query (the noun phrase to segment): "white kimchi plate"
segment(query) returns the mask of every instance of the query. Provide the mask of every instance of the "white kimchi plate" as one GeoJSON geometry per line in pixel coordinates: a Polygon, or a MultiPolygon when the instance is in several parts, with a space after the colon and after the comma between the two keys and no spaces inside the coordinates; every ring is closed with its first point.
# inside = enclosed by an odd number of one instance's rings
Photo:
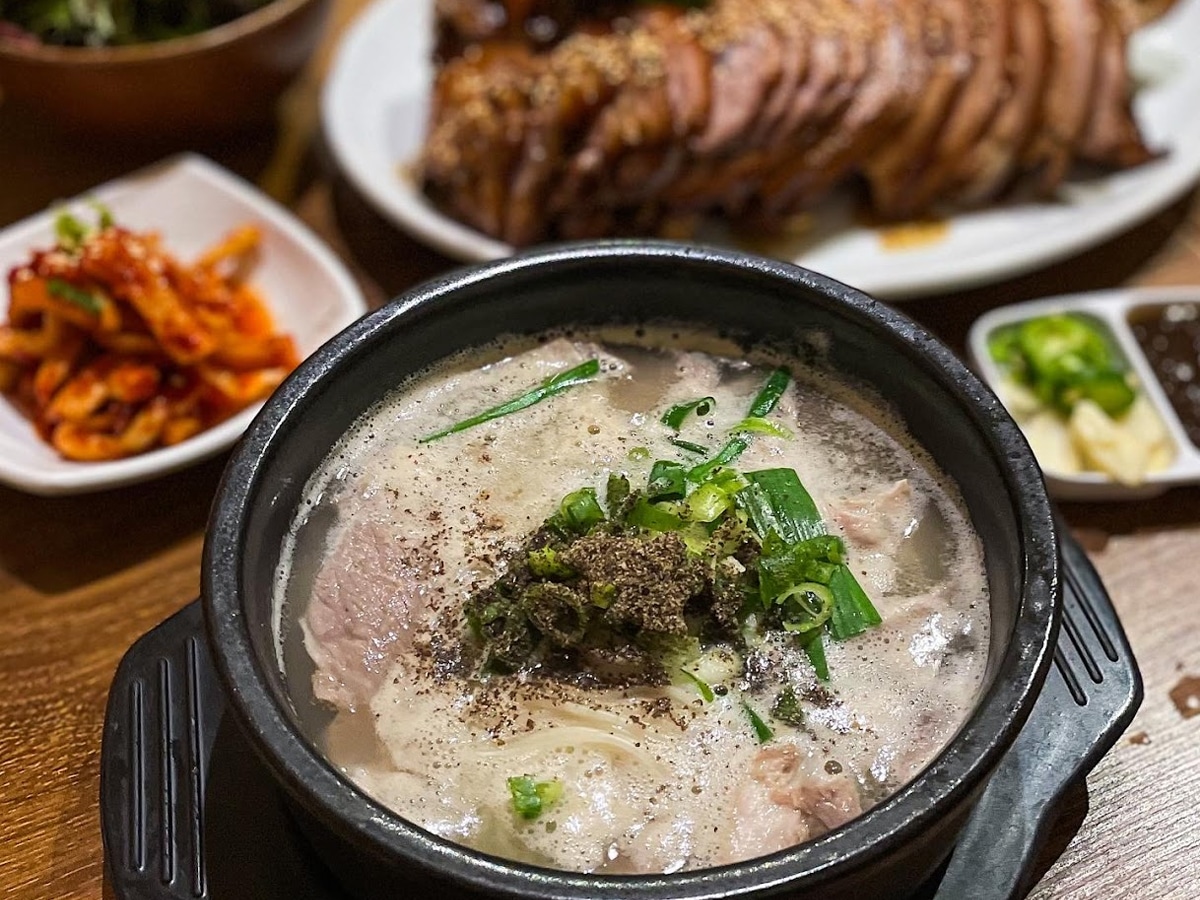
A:
{"type": "MultiPolygon", "coordinates": [[[[277,330],[293,335],[300,356],[306,356],[366,311],[365,299],[344,266],[324,244],[292,214],[245,181],[207,159],[191,154],[174,157],[89,191],[62,205],[91,222],[96,214],[87,204],[96,200],[111,209],[118,223],[136,230],[158,231],[169,251],[188,261],[238,226],[254,222],[262,231],[262,256],[251,277],[271,311],[277,330]]],[[[261,403],[177,445],[114,461],[80,462],[65,460],[38,436],[30,422],[4,397],[0,395],[0,482],[37,495],[65,495],[118,487],[164,475],[213,456],[235,443],[255,415],[261,403]]],[[[54,246],[55,207],[0,230],[0,272],[28,261],[32,250],[54,246]]],[[[8,289],[0,293],[0,321],[7,321],[8,289]]]]}
{"type": "MultiPolygon", "coordinates": [[[[699,237],[707,243],[735,244],[809,267],[886,300],[941,293],[1004,279],[1061,260],[1120,233],[1182,196],[1200,177],[1200,51],[1200,0],[1181,0],[1167,16],[1138,32],[1131,45],[1131,68],[1140,86],[1134,110],[1149,146],[1166,152],[1161,158],[1136,169],[1065,184],[1055,202],[1011,204],[955,216],[905,249],[889,249],[884,240],[891,232],[861,225],[844,199],[831,201],[814,212],[802,235],[790,241],[736,242],[719,221],[699,237]]],[[[508,256],[514,249],[446,216],[425,199],[408,172],[424,140],[431,80],[432,0],[377,0],[348,28],[322,95],[322,121],[333,155],[351,183],[384,216],[417,239],[460,261],[482,261],[508,256]]]]}

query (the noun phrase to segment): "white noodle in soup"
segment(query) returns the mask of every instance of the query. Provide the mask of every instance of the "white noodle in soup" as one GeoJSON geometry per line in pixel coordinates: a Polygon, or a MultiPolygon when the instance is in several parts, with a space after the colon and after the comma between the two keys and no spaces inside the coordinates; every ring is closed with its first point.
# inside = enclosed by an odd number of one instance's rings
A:
{"type": "MultiPolygon", "coordinates": [[[[560,869],[604,873],[663,873],[721,865],[779,851],[844,824],[912,779],[949,742],[973,706],[986,666],[989,614],[982,550],[957,490],[882,407],[848,386],[797,365],[777,405],[743,436],[744,450],[697,501],[656,499],[652,513],[667,511],[686,523],[679,534],[605,523],[586,538],[573,531],[546,557],[544,523],[568,496],[595,498],[603,516],[619,516],[608,485],[622,477],[643,506],[652,467],[687,473],[728,445],[779,358],[754,357],[709,335],[639,329],[511,341],[453,360],[401,387],[359,421],[314,475],[285,549],[276,589],[279,653],[299,714],[333,764],[370,797],[437,835],[495,855],[560,869]],[[768,548],[738,493],[746,473],[792,469],[817,506],[826,544],[844,549],[845,575],[863,589],[882,622],[843,639],[816,613],[832,595],[815,582],[784,591],[774,607],[755,592],[768,548]],[[419,440],[594,358],[597,375],[518,411],[436,440],[419,440]],[[588,627],[513,613],[527,608],[532,548],[560,569],[540,576],[544,593],[567,596],[588,627]],[[489,645],[496,623],[493,600],[524,624],[519,640],[489,645]],[[686,411],[677,431],[660,418],[673,405],[701,398],[713,401],[686,411]],[[805,642],[820,636],[829,677],[821,680],[805,642]],[[722,517],[702,523],[693,507],[714,497],[722,517]],[[667,572],[689,584],[663,601],[667,572]],[[723,539],[729,556],[704,556],[723,539]],[[630,612],[638,601],[665,607],[630,612]]],[[[695,497],[704,477],[682,488],[695,497]]]]}

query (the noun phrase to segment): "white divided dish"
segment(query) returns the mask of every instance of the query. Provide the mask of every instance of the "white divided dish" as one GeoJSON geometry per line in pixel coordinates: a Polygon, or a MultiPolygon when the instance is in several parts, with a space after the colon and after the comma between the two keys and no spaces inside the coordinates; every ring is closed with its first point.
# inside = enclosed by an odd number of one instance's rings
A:
{"type": "MultiPolygon", "coordinates": [[[[1074,501],[1103,501],[1145,499],[1162,493],[1172,486],[1200,483],[1200,451],[1190,438],[1140,345],[1130,324],[1130,314],[1136,310],[1175,304],[1200,304],[1200,286],[1110,290],[1046,298],[997,308],[983,315],[972,325],[968,338],[968,351],[973,365],[1006,404],[1011,402],[1002,387],[1006,377],[1000,366],[990,357],[987,340],[997,329],[1041,316],[1063,313],[1076,313],[1091,316],[1107,328],[1138,381],[1138,388],[1160,418],[1173,446],[1174,458],[1163,468],[1147,472],[1139,485],[1124,484],[1101,472],[1068,473],[1043,466],[1047,487],[1056,499],[1074,501]]],[[[1200,370],[1200,364],[1194,359],[1183,364],[1200,370]]]]}
{"type": "MultiPolygon", "coordinates": [[[[99,187],[61,205],[90,222],[95,214],[87,204],[98,201],[110,209],[118,223],[136,231],[158,231],[167,250],[185,261],[193,259],[237,226],[254,223],[261,230],[261,255],[249,281],[259,289],[279,331],[293,336],[300,357],[306,356],[365,312],[366,302],[353,279],[335,255],[296,217],[250,184],[207,159],[190,154],[175,157],[99,187]]],[[[74,494],[121,486],[184,468],[230,447],[240,436],[262,404],[255,405],[183,442],[128,458],[101,462],[67,461],[37,435],[32,423],[0,394],[0,483],[40,495],[74,494]]],[[[56,206],[0,231],[0,272],[6,273],[29,260],[31,251],[54,246],[56,206]]],[[[0,322],[7,320],[8,282],[0,293],[0,322]]]]}

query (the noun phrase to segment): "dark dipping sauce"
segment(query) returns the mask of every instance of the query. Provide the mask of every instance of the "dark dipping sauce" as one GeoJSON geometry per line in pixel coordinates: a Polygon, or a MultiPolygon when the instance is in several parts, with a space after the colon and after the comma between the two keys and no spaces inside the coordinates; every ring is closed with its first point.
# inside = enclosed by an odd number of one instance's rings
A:
{"type": "Polygon", "coordinates": [[[1174,303],[1140,306],[1130,311],[1128,318],[1132,332],[1146,357],[1155,376],[1175,411],[1193,445],[1200,447],[1200,382],[1197,378],[1197,370],[1200,366],[1200,302],[1179,302],[1174,303]]]}

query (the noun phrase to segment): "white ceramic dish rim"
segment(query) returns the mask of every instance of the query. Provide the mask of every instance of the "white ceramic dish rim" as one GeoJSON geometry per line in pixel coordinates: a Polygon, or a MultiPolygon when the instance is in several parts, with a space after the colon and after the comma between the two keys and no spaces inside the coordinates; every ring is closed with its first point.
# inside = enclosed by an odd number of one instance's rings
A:
{"type": "MultiPolygon", "coordinates": [[[[102,462],[74,462],[63,460],[39,438],[31,424],[17,413],[4,419],[19,422],[15,430],[0,423],[0,482],[30,493],[47,496],[77,494],[124,486],[177,471],[215,455],[235,443],[261,407],[261,402],[184,442],[129,458],[102,462]],[[24,460],[4,452],[4,445],[33,444],[41,451],[24,460]]],[[[253,218],[299,249],[329,283],[338,308],[329,332],[317,343],[321,343],[368,310],[364,297],[344,265],[317,236],[282,206],[244,180],[203,156],[188,153],[171,157],[87,191],[60,205],[73,209],[92,200],[114,205],[179,171],[200,187],[217,192],[244,208],[245,215],[226,224],[227,229],[253,218]]],[[[43,245],[35,236],[44,233],[58,206],[33,215],[0,231],[0,252],[7,246],[23,244],[28,250],[43,245]]],[[[268,295],[267,302],[281,330],[289,331],[287,299],[268,295]]],[[[169,221],[162,226],[166,243],[171,246],[169,221]]],[[[0,300],[0,315],[7,309],[7,293],[0,300]]],[[[315,345],[299,348],[303,356],[316,349],[315,345]]],[[[0,397],[8,412],[15,413],[6,397],[0,397]]],[[[222,236],[220,230],[212,235],[213,243],[222,236]]]]}
{"type": "MultiPolygon", "coordinates": [[[[1200,0],[1183,0],[1165,17],[1136,34],[1134,57],[1167,72],[1139,93],[1134,107],[1153,145],[1169,147],[1167,156],[1137,169],[1065,186],[1063,203],[999,207],[949,218],[949,238],[931,246],[902,251],[883,250],[876,231],[846,222],[846,210],[830,211],[831,233],[822,243],[789,259],[886,300],[941,293],[1011,277],[1070,256],[1122,232],[1177,199],[1200,178],[1200,117],[1179,114],[1179,105],[1200,91],[1200,56],[1189,49],[1200,41],[1200,0]]],[[[507,257],[513,249],[440,213],[400,171],[406,154],[418,145],[425,125],[429,71],[430,0],[377,0],[351,24],[339,47],[321,98],[322,124],[334,157],[353,186],[385,217],[418,239],[463,262],[507,257]]],[[[720,234],[704,240],[721,244],[720,234]]]]}
{"type": "Polygon", "coordinates": [[[1163,422],[1175,446],[1176,454],[1172,464],[1164,470],[1148,473],[1143,485],[1125,486],[1100,473],[1069,474],[1044,469],[1047,487],[1056,498],[1066,500],[1134,500],[1157,496],[1173,486],[1200,483],[1200,450],[1193,445],[1128,325],[1128,315],[1134,308],[1184,302],[1200,303],[1200,285],[1116,289],[1056,296],[1004,306],[987,312],[973,323],[968,334],[968,351],[972,364],[994,390],[1001,384],[1003,374],[987,352],[987,337],[998,328],[1042,315],[1077,312],[1093,316],[1107,327],[1136,374],[1142,389],[1163,422]]]}

